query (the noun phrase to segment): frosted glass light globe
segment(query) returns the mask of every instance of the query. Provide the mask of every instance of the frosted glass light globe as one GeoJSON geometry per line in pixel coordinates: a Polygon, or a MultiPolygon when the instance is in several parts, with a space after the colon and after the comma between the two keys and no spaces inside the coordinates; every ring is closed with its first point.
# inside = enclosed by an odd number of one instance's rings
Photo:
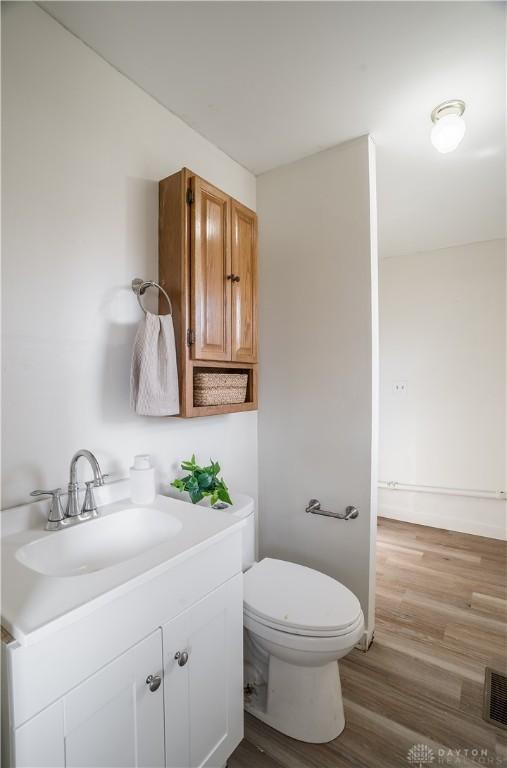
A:
{"type": "Polygon", "coordinates": [[[466,126],[465,122],[461,116],[457,114],[448,114],[441,117],[434,123],[431,133],[431,141],[434,147],[441,153],[447,153],[456,149],[462,140],[466,130],[466,126]]]}

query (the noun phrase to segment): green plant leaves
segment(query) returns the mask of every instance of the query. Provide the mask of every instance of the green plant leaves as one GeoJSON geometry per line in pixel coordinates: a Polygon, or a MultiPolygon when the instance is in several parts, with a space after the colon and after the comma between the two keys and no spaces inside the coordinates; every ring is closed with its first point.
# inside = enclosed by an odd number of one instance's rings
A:
{"type": "Polygon", "coordinates": [[[206,490],[210,489],[214,482],[214,478],[212,474],[206,472],[202,472],[197,474],[197,478],[199,485],[202,489],[206,490]]]}
{"type": "Polygon", "coordinates": [[[195,457],[195,455],[193,454],[190,461],[183,461],[181,465],[181,468],[186,471],[194,471],[197,467],[195,457]]]}
{"type": "Polygon", "coordinates": [[[216,492],[219,500],[232,505],[232,501],[230,497],[228,489],[222,478],[221,480],[217,482],[216,488],[216,492]]]}
{"type": "Polygon", "coordinates": [[[196,462],[195,454],[193,454],[190,460],[181,462],[181,469],[190,473],[184,477],[175,479],[170,485],[181,492],[187,491],[193,504],[197,503],[206,497],[210,497],[210,504],[213,505],[220,501],[229,504],[233,503],[230,497],[228,489],[223,478],[218,478],[220,467],[219,463],[210,459],[210,465],[205,467],[200,467],[196,462]]]}

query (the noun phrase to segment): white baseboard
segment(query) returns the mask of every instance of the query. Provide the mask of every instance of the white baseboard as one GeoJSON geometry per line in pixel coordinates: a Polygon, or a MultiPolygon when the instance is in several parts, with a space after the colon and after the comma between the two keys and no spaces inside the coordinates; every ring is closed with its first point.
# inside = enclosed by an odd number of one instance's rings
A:
{"type": "Polygon", "coordinates": [[[394,490],[379,488],[378,515],[382,517],[491,538],[507,540],[507,501],[499,499],[487,499],[410,491],[394,490]]]}

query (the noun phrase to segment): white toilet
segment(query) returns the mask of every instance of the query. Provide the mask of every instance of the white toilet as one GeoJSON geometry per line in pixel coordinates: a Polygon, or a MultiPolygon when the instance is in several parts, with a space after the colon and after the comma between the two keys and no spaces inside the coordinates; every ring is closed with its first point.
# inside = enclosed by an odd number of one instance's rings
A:
{"type": "Polygon", "coordinates": [[[244,519],[243,543],[245,655],[244,659],[245,709],[272,727],[293,738],[312,743],[329,742],[340,734],[345,724],[338,665],[338,660],[352,650],[362,636],[364,629],[364,618],[358,598],[340,582],[317,571],[294,563],[268,558],[255,563],[255,524],[253,499],[237,494],[230,513],[244,519]]]}

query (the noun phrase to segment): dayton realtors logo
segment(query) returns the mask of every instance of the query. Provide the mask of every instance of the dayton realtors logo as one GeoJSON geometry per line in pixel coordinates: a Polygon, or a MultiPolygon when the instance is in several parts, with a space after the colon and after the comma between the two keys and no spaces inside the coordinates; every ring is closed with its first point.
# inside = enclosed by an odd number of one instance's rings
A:
{"type": "Polygon", "coordinates": [[[423,768],[433,763],[435,759],[434,751],[426,744],[415,744],[408,750],[407,758],[408,762],[415,768],[423,768]]]}
{"type": "Polygon", "coordinates": [[[464,749],[432,748],[425,744],[415,744],[408,750],[407,757],[408,763],[414,768],[426,768],[429,766],[452,766],[455,768],[461,768],[465,766],[493,766],[497,768],[501,766],[507,766],[507,760],[483,748],[464,749]]]}

